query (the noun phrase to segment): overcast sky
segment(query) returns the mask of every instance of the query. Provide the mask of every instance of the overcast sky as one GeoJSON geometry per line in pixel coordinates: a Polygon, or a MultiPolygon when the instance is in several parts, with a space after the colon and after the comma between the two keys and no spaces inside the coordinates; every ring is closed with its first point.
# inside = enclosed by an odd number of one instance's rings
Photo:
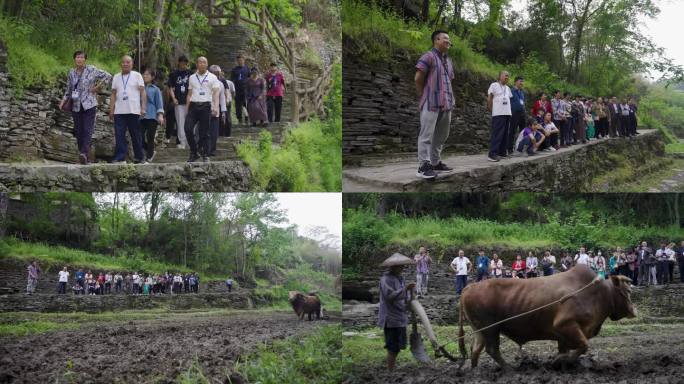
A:
{"type": "MultiPolygon", "coordinates": [[[[298,233],[303,236],[312,237],[308,230],[313,227],[320,226],[326,228],[330,234],[335,235],[341,242],[342,232],[342,208],[341,204],[342,197],[341,193],[274,193],[277,199],[280,207],[284,209],[288,218],[289,224],[296,224],[298,228],[298,233]]],[[[97,201],[104,201],[113,202],[114,198],[114,193],[102,193],[100,194],[95,194],[97,201]]],[[[134,209],[133,213],[140,217],[144,217],[144,213],[134,209]]],[[[231,201],[236,194],[231,192],[231,201]]],[[[125,200],[125,196],[122,196],[122,200],[125,200]]],[[[319,238],[315,240],[323,240],[323,238],[319,238]]]]}
{"type": "MultiPolygon", "coordinates": [[[[679,35],[684,13],[684,0],[655,0],[661,11],[655,19],[651,19],[643,18],[641,21],[643,26],[642,32],[651,37],[654,42],[657,46],[665,48],[666,52],[665,55],[673,60],[675,64],[684,66],[684,46],[679,35]]],[[[510,4],[514,10],[525,14],[528,0],[511,0],[510,4]]]]}

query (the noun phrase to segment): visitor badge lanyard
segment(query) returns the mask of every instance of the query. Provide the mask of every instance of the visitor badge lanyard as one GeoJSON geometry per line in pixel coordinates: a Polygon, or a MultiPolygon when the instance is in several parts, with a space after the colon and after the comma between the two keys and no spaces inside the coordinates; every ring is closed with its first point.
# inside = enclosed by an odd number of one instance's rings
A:
{"type": "Polygon", "coordinates": [[[502,105],[507,105],[508,103],[507,98],[506,100],[507,91],[506,93],[506,88],[499,83],[498,83],[502,92],[502,105]]]}
{"type": "Polygon", "coordinates": [[[84,75],[85,75],[86,69],[84,69],[75,84],[72,91],[72,98],[73,100],[77,100],[80,98],[80,94],[77,88],[84,75]]]}
{"type": "Polygon", "coordinates": [[[130,78],[130,71],[125,81],[124,80],[123,74],[121,75],[121,79],[123,86],[123,100],[128,100],[127,91],[127,84],[130,78]]]}
{"type": "Polygon", "coordinates": [[[199,75],[196,72],[196,77],[198,81],[200,86],[200,90],[199,94],[200,96],[204,96],[205,94],[203,86],[204,80],[205,82],[207,78],[209,73],[205,74],[204,78],[200,81],[199,75]]]}

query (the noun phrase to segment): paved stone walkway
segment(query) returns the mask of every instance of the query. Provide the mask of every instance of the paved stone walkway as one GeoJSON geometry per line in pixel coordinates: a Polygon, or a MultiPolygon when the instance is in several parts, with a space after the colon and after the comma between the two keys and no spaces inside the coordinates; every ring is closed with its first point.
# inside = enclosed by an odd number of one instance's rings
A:
{"type": "Polygon", "coordinates": [[[553,159],[571,156],[575,153],[609,142],[639,140],[657,134],[657,130],[639,130],[640,135],[634,138],[621,138],[593,140],[583,145],[575,145],[568,148],[562,148],[557,151],[540,152],[530,158],[526,155],[504,159],[496,163],[488,161],[486,154],[468,155],[447,155],[442,161],[454,170],[447,173],[440,173],[435,180],[425,180],[416,176],[418,166],[416,158],[389,161],[382,165],[378,165],[355,167],[345,167],[343,171],[343,192],[356,192],[375,191],[382,192],[419,190],[423,191],[436,190],[463,190],[457,183],[463,180],[496,175],[502,172],[507,172],[517,168],[521,168],[522,164],[547,162],[553,159]],[[452,183],[450,187],[441,184],[452,183]]]}

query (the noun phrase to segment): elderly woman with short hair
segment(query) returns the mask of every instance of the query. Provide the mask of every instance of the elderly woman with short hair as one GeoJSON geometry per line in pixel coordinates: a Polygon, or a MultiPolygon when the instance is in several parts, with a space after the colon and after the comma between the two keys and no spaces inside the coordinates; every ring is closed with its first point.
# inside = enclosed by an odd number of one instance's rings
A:
{"type": "Polygon", "coordinates": [[[67,86],[64,95],[59,105],[59,109],[71,112],[74,123],[74,135],[76,136],[79,153],[79,162],[84,165],[93,160],[89,156],[98,102],[97,99],[97,93],[100,89],[102,84],[111,82],[112,75],[105,71],[101,70],[94,66],[86,64],[87,56],[85,52],[79,50],[74,52],[73,56],[75,67],[70,70],[67,77],[67,86]]]}

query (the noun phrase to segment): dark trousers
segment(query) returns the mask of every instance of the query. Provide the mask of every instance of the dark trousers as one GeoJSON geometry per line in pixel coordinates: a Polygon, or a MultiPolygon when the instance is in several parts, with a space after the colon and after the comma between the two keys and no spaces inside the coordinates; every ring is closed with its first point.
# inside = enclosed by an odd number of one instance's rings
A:
{"type": "Polygon", "coordinates": [[[169,139],[173,136],[177,136],[176,128],[176,124],[175,109],[173,103],[169,103],[172,105],[167,105],[165,109],[165,139],[169,139]]]}
{"type": "Polygon", "coordinates": [[[104,284],[104,293],[106,294],[110,294],[111,292],[111,282],[107,282],[105,283],[104,284]]]}
{"type": "Polygon", "coordinates": [[[59,282],[58,290],[58,294],[65,294],[66,292],[66,282],[59,282]]]}
{"type": "Polygon", "coordinates": [[[143,146],[145,150],[147,159],[151,158],[154,152],[155,148],[155,139],[157,127],[157,120],[153,119],[142,119],[141,122],[141,128],[143,140],[144,141],[143,146]]]}
{"type": "Polygon", "coordinates": [[[487,278],[488,274],[488,272],[486,269],[484,270],[477,269],[477,274],[476,281],[478,282],[482,280],[487,278]]]}
{"type": "Polygon", "coordinates": [[[630,117],[630,134],[632,135],[636,135],[637,133],[637,121],[636,116],[632,115],[630,117]]]}
{"type": "Polygon", "coordinates": [[[597,137],[601,136],[602,137],[606,137],[608,134],[608,121],[607,117],[603,117],[605,118],[601,118],[598,120],[597,137]]]}
{"type": "Polygon", "coordinates": [[[456,278],[455,282],[456,286],[456,294],[459,295],[461,294],[463,287],[464,289],[467,285],[467,275],[457,275],[456,278]]]}
{"type": "Polygon", "coordinates": [[[225,137],[229,137],[231,136],[232,124],[231,107],[232,101],[231,103],[227,103],[227,109],[225,113],[224,111],[225,117],[225,123],[221,123],[219,129],[219,136],[225,137]]]}
{"type": "Polygon", "coordinates": [[[510,115],[500,115],[496,116],[492,116],[492,125],[490,137],[489,156],[492,157],[505,155],[507,153],[506,142],[506,138],[508,137],[508,133],[511,117],[510,115]]]}
{"type": "Polygon", "coordinates": [[[74,133],[76,137],[79,153],[84,155],[87,157],[89,153],[94,129],[95,119],[97,110],[96,106],[84,111],[82,108],[79,112],[72,112],[72,116],[74,123],[74,133]]]}
{"type": "Polygon", "coordinates": [[[674,261],[667,261],[668,272],[669,278],[668,282],[673,283],[674,281],[674,275],[673,277],[674,271],[674,261]]]}
{"type": "Polygon", "coordinates": [[[566,140],[567,134],[567,128],[566,121],[562,120],[553,120],[554,124],[559,130],[559,137],[560,145],[565,145],[567,144],[566,140]]]}
{"type": "Polygon", "coordinates": [[[611,120],[609,123],[609,133],[610,137],[616,137],[619,130],[619,116],[617,115],[611,115],[611,120]]]}
{"type": "Polygon", "coordinates": [[[211,120],[211,103],[207,102],[199,103],[195,102],[191,102],[188,110],[184,127],[186,135],[192,156],[197,156],[198,152],[198,148],[202,156],[207,156],[209,152],[210,137],[209,136],[211,120]],[[198,123],[199,140],[196,143],[193,127],[198,123]]]}
{"type": "Polygon", "coordinates": [[[559,137],[559,133],[555,133],[557,134],[552,134],[549,136],[547,136],[542,144],[540,149],[545,149],[550,147],[554,147],[555,148],[558,144],[559,137]]]}
{"type": "Polygon", "coordinates": [[[683,283],[684,283],[684,259],[683,261],[680,257],[679,262],[679,274],[680,282],[683,283]]]}
{"type": "Polygon", "coordinates": [[[621,114],[618,130],[620,136],[627,136],[628,134],[629,116],[622,116],[621,114]]]}
{"type": "Polygon", "coordinates": [[[208,155],[214,157],[217,146],[217,142],[219,134],[220,116],[216,117],[212,116],[210,124],[210,136],[209,134],[210,139],[208,155]]]}
{"type": "Polygon", "coordinates": [[[526,122],[526,114],[524,110],[518,111],[512,113],[509,129],[507,137],[506,147],[509,152],[513,152],[516,139],[519,132],[525,128],[526,122]]]}
{"type": "Polygon", "coordinates": [[[586,123],[582,117],[578,117],[575,121],[575,136],[574,138],[575,142],[580,142],[585,143],[587,139],[586,136],[586,123]]]}
{"type": "Polygon", "coordinates": [[[126,132],[128,131],[133,146],[135,161],[139,162],[143,160],[142,138],[140,127],[139,115],[135,114],[114,114],[115,138],[116,144],[114,158],[115,161],[124,161],[128,152],[128,147],[126,139],[126,132]]]}
{"type": "Polygon", "coordinates": [[[232,285],[227,285],[229,293],[230,292],[232,292],[232,285]]]}
{"type": "Polygon", "coordinates": [[[667,260],[659,260],[657,263],[657,277],[658,283],[663,284],[667,283],[669,275],[668,270],[668,264],[667,260]]]}
{"type": "Polygon", "coordinates": [[[267,110],[268,118],[269,122],[280,122],[281,112],[282,106],[282,102],[283,96],[267,96],[267,110]]]}
{"type": "Polygon", "coordinates": [[[117,294],[121,293],[122,291],[122,281],[117,281],[115,286],[115,290],[117,294]]]}
{"type": "MultiPolygon", "coordinates": [[[[244,91],[245,90],[240,87],[236,86],[235,99],[236,116],[238,120],[238,124],[242,122],[242,115],[243,107],[246,107],[246,99],[244,91]]],[[[247,116],[244,117],[247,118],[247,116]]]]}

